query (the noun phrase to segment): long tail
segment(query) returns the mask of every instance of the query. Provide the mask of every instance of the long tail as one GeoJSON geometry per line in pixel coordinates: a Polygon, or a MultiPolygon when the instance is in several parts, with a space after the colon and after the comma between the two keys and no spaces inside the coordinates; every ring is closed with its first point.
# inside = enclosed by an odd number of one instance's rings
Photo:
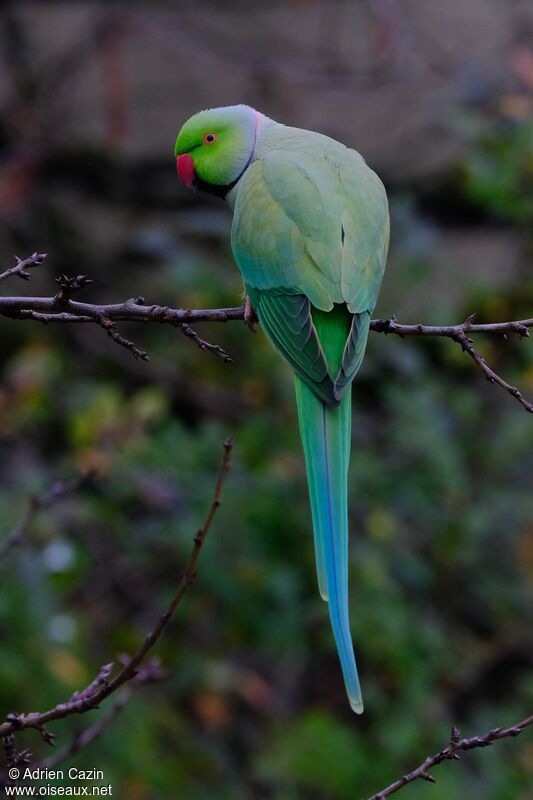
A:
{"type": "Polygon", "coordinates": [[[295,383],[299,422],[305,457],[312,514],[319,589],[323,599],[328,600],[330,617],[350,705],[356,713],[363,713],[363,704],[349,624],[348,595],[348,535],[347,480],[350,451],[351,429],[351,392],[349,388],[340,404],[337,408],[330,407],[320,400],[303,381],[296,377],[295,383]]]}

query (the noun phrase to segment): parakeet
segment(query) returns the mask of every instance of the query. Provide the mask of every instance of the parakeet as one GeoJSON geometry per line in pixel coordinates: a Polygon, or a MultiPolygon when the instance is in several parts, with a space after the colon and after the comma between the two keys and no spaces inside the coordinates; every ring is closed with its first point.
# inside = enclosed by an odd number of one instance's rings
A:
{"type": "Polygon", "coordinates": [[[324,135],[280,124],[245,104],[201,111],[185,122],[178,135],[175,150],[179,178],[186,187],[204,190],[224,198],[233,211],[231,240],[233,255],[242,275],[247,298],[269,340],[294,371],[297,410],[306,465],[313,526],[319,590],[327,604],[350,705],[355,712],[362,713],[363,703],[349,624],[348,593],[348,524],[347,487],[351,437],[351,385],[360,367],[366,346],[372,312],[376,303],[385,266],[389,237],[388,199],[382,183],[357,152],[324,135]]]}

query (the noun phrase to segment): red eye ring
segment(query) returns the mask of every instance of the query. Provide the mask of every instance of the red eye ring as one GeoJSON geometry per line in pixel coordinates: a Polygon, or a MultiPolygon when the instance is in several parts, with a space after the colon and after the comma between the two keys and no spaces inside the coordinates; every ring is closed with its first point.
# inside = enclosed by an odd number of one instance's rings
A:
{"type": "Polygon", "coordinates": [[[205,134],[203,140],[205,144],[210,145],[215,143],[217,139],[217,136],[215,132],[211,131],[205,134]]]}

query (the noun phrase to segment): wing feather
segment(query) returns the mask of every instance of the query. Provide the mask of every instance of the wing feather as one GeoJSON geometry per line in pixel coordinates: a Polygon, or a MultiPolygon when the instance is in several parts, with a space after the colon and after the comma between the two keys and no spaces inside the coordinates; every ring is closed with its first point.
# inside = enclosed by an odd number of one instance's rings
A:
{"type": "Polygon", "coordinates": [[[255,311],[266,333],[276,348],[313,392],[332,407],[338,404],[334,381],[329,373],[326,359],[312,320],[310,303],[305,295],[283,294],[255,290],[250,287],[248,291],[255,311]]]}
{"type": "Polygon", "coordinates": [[[305,141],[297,148],[292,139],[292,149],[270,149],[248,168],[238,188],[232,232],[232,248],[254,308],[269,338],[304,381],[329,404],[335,404],[359,369],[365,349],[370,318],[376,302],[384,269],[388,243],[388,210],[385,192],[380,181],[359,155],[332,141],[331,152],[307,152],[305,141]],[[349,335],[340,352],[342,364],[338,374],[332,374],[324,357],[319,336],[313,323],[312,309],[330,312],[336,304],[344,304],[353,315],[349,335]]]}

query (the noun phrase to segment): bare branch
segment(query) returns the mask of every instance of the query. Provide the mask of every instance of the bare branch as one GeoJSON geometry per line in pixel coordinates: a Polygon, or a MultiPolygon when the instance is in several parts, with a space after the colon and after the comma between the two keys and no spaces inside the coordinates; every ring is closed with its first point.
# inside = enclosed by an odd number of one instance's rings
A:
{"type": "Polygon", "coordinates": [[[509,334],[515,334],[521,337],[529,337],[529,328],[533,328],[533,318],[513,321],[494,323],[483,323],[479,324],[474,322],[475,315],[470,315],[464,323],[448,326],[437,326],[421,324],[403,324],[398,322],[394,316],[387,319],[380,319],[372,320],[370,327],[372,331],[388,334],[395,334],[401,337],[412,336],[429,336],[449,338],[453,339],[462,333],[483,334],[491,334],[502,336],[509,334]]]}
{"type": "Polygon", "coordinates": [[[123,710],[135,692],[140,686],[162,680],[166,675],[157,658],[153,658],[144,664],[135,677],[119,692],[115,701],[105,713],[94,723],[82,731],[75,734],[67,745],[39,763],[35,766],[40,769],[54,769],[62,763],[99,738],[113,721],[123,710]]]}
{"type": "MultiPolygon", "coordinates": [[[[246,305],[238,307],[211,309],[186,309],[155,305],[146,305],[143,297],[132,298],[121,303],[107,304],[83,303],[72,299],[72,295],[87,286],[91,282],[84,274],[71,279],[64,275],[58,279],[59,291],[54,297],[0,297],[0,316],[23,320],[30,319],[44,323],[91,323],[99,325],[116,343],[130,351],[136,359],[149,360],[147,353],[121,334],[116,327],[117,322],[135,322],[168,324],[178,328],[202,350],[211,352],[226,362],[231,362],[231,358],[220,346],[207,342],[190,327],[190,323],[207,321],[214,322],[224,322],[242,320],[249,324],[252,319],[253,309],[246,305]]],[[[397,335],[403,338],[409,336],[423,336],[447,338],[458,343],[484,374],[489,382],[497,384],[519,402],[527,412],[533,413],[533,404],[526,400],[518,389],[507,382],[488,365],[483,357],[474,347],[470,335],[475,334],[494,335],[505,338],[508,333],[524,338],[529,336],[529,331],[533,326],[533,318],[495,323],[477,324],[472,314],[464,323],[447,326],[437,326],[421,324],[401,324],[394,318],[372,320],[370,328],[374,332],[397,335]]]]}
{"type": "Polygon", "coordinates": [[[229,437],[224,443],[224,455],[220,468],[212,502],[203,524],[194,537],[194,545],[186,567],[173,598],[153,629],[132,657],[128,659],[115,677],[111,678],[113,663],[105,664],[100,670],[96,678],[81,692],[75,692],[70,699],[45,712],[31,712],[27,714],[8,713],[6,722],[0,724],[0,737],[6,738],[11,734],[29,728],[37,729],[47,743],[53,744],[55,736],[44,726],[55,720],[61,719],[76,713],[84,713],[98,707],[103,700],[140,674],[139,667],[166,629],[177,607],[196,577],[196,567],[201,550],[221,502],[222,489],[230,467],[233,442],[229,437]]]}
{"type": "Polygon", "coordinates": [[[490,383],[495,383],[501,387],[517,400],[529,413],[533,413],[533,404],[526,400],[518,388],[508,383],[489,366],[483,356],[474,348],[472,340],[465,335],[467,334],[463,332],[456,335],[453,340],[460,344],[464,352],[466,352],[483,372],[490,383]]]}
{"type": "Polygon", "coordinates": [[[464,323],[450,326],[433,326],[420,324],[408,325],[398,323],[394,316],[386,320],[373,320],[371,324],[371,330],[387,334],[392,333],[401,337],[412,336],[432,336],[448,338],[458,343],[482,371],[489,382],[500,386],[520,403],[529,413],[533,413],[533,404],[526,400],[518,389],[507,382],[490,367],[482,355],[474,348],[472,340],[467,334],[490,334],[504,337],[508,334],[513,334],[523,338],[530,337],[529,329],[533,327],[533,318],[497,323],[478,324],[474,322],[475,315],[470,315],[464,323]]]}
{"type": "Polygon", "coordinates": [[[414,770],[404,775],[399,779],[384,789],[371,796],[368,800],[384,800],[407,785],[419,779],[434,783],[437,781],[428,771],[445,760],[460,760],[459,752],[490,746],[495,742],[510,737],[515,737],[522,733],[527,727],[533,725],[533,715],[516,724],[507,728],[497,728],[490,730],[486,735],[467,738],[462,738],[459,730],[456,726],[452,730],[450,741],[448,745],[436,754],[429,756],[414,770]]]}
{"type": "Polygon", "coordinates": [[[212,352],[220,358],[226,363],[232,363],[233,359],[218,345],[211,344],[202,338],[187,324],[181,324],[180,327],[183,333],[189,338],[202,350],[212,352]]]}
{"type": "Polygon", "coordinates": [[[32,523],[37,513],[42,510],[48,509],[66,497],[76,492],[95,476],[93,470],[65,481],[55,482],[46,492],[39,496],[30,496],[27,501],[26,506],[14,528],[0,540],[0,559],[4,557],[15,547],[23,543],[27,537],[32,523]]]}
{"type": "Polygon", "coordinates": [[[156,305],[146,306],[142,297],[133,298],[122,303],[99,305],[74,301],[61,291],[53,297],[0,297],[0,315],[14,319],[25,320],[30,319],[44,324],[55,323],[94,323],[103,328],[114,341],[132,352],[134,357],[148,360],[148,355],[133,343],[121,335],[116,328],[115,322],[133,322],[169,324],[179,329],[201,349],[213,353],[227,363],[232,360],[220,346],[211,344],[200,337],[187,323],[193,322],[210,321],[224,322],[232,320],[244,320],[244,307],[223,309],[211,309],[201,310],[179,309],[156,305]]]}
{"type": "Polygon", "coordinates": [[[143,350],[136,346],[134,342],[128,339],[121,334],[112,320],[104,317],[94,320],[105,330],[112,340],[132,353],[134,357],[146,361],[150,361],[148,354],[143,350]]]}
{"type": "Polygon", "coordinates": [[[11,733],[2,738],[5,760],[8,771],[5,775],[0,775],[0,787],[10,786],[14,783],[10,776],[12,768],[17,768],[25,766],[31,763],[32,753],[27,749],[17,753],[15,735],[11,733]]]}
{"type": "Polygon", "coordinates": [[[6,270],[0,274],[0,281],[4,280],[12,276],[17,276],[25,281],[30,279],[29,269],[36,267],[42,264],[47,257],[47,253],[38,253],[36,252],[22,261],[18,256],[15,256],[16,262],[15,266],[6,270]]]}

